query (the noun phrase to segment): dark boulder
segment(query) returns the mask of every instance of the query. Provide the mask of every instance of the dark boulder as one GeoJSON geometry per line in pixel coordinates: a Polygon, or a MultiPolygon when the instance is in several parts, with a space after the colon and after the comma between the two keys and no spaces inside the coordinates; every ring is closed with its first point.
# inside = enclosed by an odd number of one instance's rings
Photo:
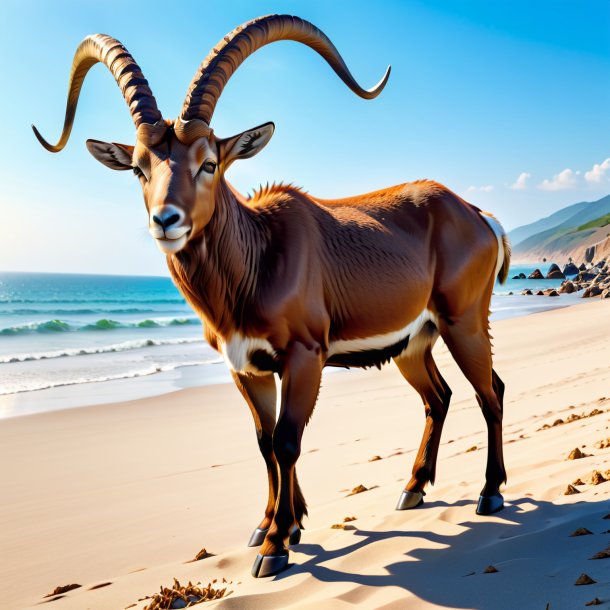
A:
{"type": "Polygon", "coordinates": [[[585,264],[584,263],[580,263],[582,264],[578,267],[579,271],[585,271],[587,268],[585,264]]]}
{"type": "Polygon", "coordinates": [[[556,290],[551,290],[550,292],[549,290],[548,296],[553,297],[558,297],[559,295],[558,291],[556,290]]]}
{"type": "Polygon", "coordinates": [[[577,290],[573,282],[568,280],[564,282],[563,282],[561,286],[558,291],[559,293],[563,293],[570,294],[576,291],[577,290]]]}
{"type": "Polygon", "coordinates": [[[574,275],[578,274],[579,270],[577,266],[572,262],[569,262],[569,263],[565,265],[563,271],[564,275],[574,275]]]}
{"type": "Polygon", "coordinates": [[[528,279],[544,279],[544,277],[539,269],[535,269],[528,277],[528,279]]]}
{"type": "Polygon", "coordinates": [[[553,263],[550,267],[547,273],[546,279],[565,279],[565,275],[564,274],[560,269],[557,264],[553,263]]]}
{"type": "Polygon", "coordinates": [[[592,285],[588,287],[587,287],[583,293],[582,298],[586,298],[598,296],[602,293],[602,290],[596,285],[592,285]]]}

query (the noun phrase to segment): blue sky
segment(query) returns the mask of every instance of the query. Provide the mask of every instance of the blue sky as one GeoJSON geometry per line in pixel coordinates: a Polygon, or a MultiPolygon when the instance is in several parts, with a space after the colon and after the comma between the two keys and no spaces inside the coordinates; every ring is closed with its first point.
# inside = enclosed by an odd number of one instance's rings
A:
{"type": "Polygon", "coordinates": [[[225,137],[272,119],[277,129],[269,146],[257,157],[233,165],[227,178],[243,192],[273,179],[294,182],[315,195],[330,198],[365,192],[420,178],[436,179],[473,203],[496,214],[508,229],[532,221],[572,202],[596,199],[610,192],[610,5],[606,0],[573,1],[411,1],[349,2],[245,0],[148,3],[3,0],[0,39],[3,84],[0,108],[4,121],[0,151],[1,271],[54,271],[100,273],[167,274],[164,259],[146,232],[146,215],[138,182],[130,173],[112,172],[96,162],[83,147],[87,138],[134,143],[134,128],[119,89],[104,66],[94,66],[85,82],[70,143],[56,156],[40,148],[29,128],[33,122],[51,142],[58,138],[63,120],[67,80],[74,50],[85,35],[102,31],[121,40],[141,65],[165,117],[176,117],[194,71],[212,46],[233,27],[255,16],[276,12],[296,14],[315,23],[333,40],[356,78],[367,88],[376,83],[389,63],[393,71],[385,91],[373,102],[355,97],[314,52],[297,43],[280,42],[261,49],[242,66],[226,88],[212,121],[216,134],[225,137]]]}

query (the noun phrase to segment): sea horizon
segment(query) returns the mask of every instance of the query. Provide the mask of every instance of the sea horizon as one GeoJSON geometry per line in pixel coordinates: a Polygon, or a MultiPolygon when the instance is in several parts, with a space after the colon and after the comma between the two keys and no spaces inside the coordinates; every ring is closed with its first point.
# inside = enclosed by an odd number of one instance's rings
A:
{"type": "MultiPolygon", "coordinates": [[[[0,418],[161,394],[185,387],[230,382],[231,377],[219,354],[203,341],[201,322],[167,276],[29,272],[0,272],[0,418]]],[[[559,298],[525,297],[518,294],[525,287],[536,290],[559,286],[562,280],[511,280],[512,276],[522,273],[528,274],[541,263],[512,266],[505,286],[496,284],[492,301],[492,319],[504,319],[577,303],[577,295],[563,295],[559,298]]]]}

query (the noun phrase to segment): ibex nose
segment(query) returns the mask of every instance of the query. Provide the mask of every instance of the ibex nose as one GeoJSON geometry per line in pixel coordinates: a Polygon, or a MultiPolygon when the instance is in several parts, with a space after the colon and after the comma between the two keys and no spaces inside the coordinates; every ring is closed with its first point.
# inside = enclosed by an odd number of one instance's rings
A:
{"type": "Polygon", "coordinates": [[[153,221],[162,227],[164,230],[170,227],[181,219],[181,216],[177,213],[170,209],[163,212],[159,214],[153,214],[152,217],[153,221]]]}

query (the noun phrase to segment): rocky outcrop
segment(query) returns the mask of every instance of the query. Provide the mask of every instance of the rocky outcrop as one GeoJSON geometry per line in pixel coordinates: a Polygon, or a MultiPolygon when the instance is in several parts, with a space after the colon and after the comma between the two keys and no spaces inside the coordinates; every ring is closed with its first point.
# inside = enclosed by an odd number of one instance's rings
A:
{"type": "Polygon", "coordinates": [[[579,271],[578,267],[572,262],[571,261],[565,265],[563,270],[563,274],[567,276],[568,275],[577,275],[579,271]]]}
{"type": "Polygon", "coordinates": [[[544,279],[544,277],[539,269],[535,269],[528,277],[527,279],[544,279]]]}
{"type": "Polygon", "coordinates": [[[550,267],[547,273],[546,279],[565,279],[565,274],[562,272],[557,264],[553,263],[550,267]]]}

